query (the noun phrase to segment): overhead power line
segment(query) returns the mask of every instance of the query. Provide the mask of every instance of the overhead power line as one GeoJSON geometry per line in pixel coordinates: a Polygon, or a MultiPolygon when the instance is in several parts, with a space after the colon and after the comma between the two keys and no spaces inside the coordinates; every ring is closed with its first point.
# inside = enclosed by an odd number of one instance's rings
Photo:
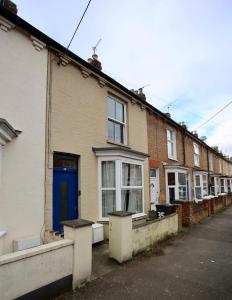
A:
{"type": "Polygon", "coordinates": [[[231,104],[232,104],[232,100],[228,103],[222,108],[218,111],[212,116],[207,120],[195,129],[196,130],[200,128],[206,124],[219,114],[221,112],[225,109],[231,104]]]}
{"type": "Polygon", "coordinates": [[[85,9],[84,13],[83,13],[81,18],[77,26],[71,39],[67,47],[67,51],[68,50],[74,38],[79,27],[80,26],[85,15],[92,0],[89,0],[89,1],[85,9]]]}

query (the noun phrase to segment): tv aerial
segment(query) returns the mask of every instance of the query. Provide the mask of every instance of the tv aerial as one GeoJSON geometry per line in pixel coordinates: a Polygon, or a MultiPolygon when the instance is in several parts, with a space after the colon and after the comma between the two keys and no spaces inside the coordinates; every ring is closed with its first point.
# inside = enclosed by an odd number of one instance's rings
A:
{"type": "Polygon", "coordinates": [[[101,37],[93,48],[92,46],[93,54],[96,54],[97,48],[101,41],[102,41],[101,37]]]}

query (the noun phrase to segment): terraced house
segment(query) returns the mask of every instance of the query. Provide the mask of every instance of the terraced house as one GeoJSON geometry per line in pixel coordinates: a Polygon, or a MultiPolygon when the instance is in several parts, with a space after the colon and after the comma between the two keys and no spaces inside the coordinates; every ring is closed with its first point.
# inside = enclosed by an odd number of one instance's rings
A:
{"type": "Polygon", "coordinates": [[[163,203],[174,204],[172,203],[191,201],[197,202],[229,193],[231,192],[232,182],[232,178],[231,160],[218,152],[218,147],[211,148],[205,142],[205,137],[199,138],[196,132],[189,132],[184,122],[178,124],[171,119],[169,114],[164,115],[157,111],[151,110],[147,112],[148,128],[148,139],[150,175],[150,181],[151,201],[152,205],[163,203]]]}
{"type": "Polygon", "coordinates": [[[133,213],[133,220],[145,218],[150,210],[155,210],[157,204],[165,203],[170,204],[177,201],[188,202],[197,202],[210,196],[215,196],[232,192],[232,177],[231,161],[209,146],[195,134],[189,132],[184,124],[180,125],[148,103],[142,90],[135,91],[129,90],[102,72],[101,65],[96,54],[86,62],[5,8],[1,7],[0,30],[1,47],[0,52],[1,75],[0,124],[0,155],[1,181],[0,240],[4,253],[13,251],[13,241],[22,244],[22,249],[48,241],[57,233],[63,233],[62,221],[81,218],[104,224],[106,239],[108,235],[109,212],[124,210],[133,213]]]}

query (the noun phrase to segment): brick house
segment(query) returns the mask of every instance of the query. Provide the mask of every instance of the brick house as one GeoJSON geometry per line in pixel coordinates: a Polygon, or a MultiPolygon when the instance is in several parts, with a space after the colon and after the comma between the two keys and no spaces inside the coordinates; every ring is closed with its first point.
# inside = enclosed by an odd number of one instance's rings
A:
{"type": "Polygon", "coordinates": [[[185,124],[178,124],[167,115],[163,114],[156,110],[149,109],[147,112],[148,132],[148,140],[150,175],[150,182],[151,204],[166,203],[172,203],[175,201],[198,201],[203,199],[210,195],[215,196],[225,193],[231,192],[232,182],[231,161],[226,157],[219,153],[217,149],[209,147],[203,140],[198,137],[197,133],[192,133],[188,131],[185,124]]]}

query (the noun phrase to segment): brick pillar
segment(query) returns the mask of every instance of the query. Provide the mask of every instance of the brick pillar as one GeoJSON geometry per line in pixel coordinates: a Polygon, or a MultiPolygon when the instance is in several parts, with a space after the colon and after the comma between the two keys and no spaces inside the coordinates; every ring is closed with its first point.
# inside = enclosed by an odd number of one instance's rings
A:
{"type": "Polygon", "coordinates": [[[180,204],[173,204],[173,205],[175,208],[178,215],[178,231],[181,231],[182,229],[182,205],[180,204]]]}

